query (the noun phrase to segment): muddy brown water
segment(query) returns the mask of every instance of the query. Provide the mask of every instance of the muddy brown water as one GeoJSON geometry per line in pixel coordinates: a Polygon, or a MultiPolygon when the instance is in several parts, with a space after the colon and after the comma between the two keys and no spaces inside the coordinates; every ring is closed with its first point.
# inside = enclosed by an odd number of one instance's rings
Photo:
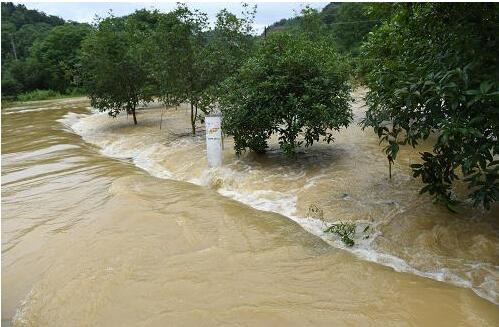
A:
{"type": "MultiPolygon", "coordinates": [[[[189,117],[185,107],[164,111],[163,124],[159,130],[161,107],[139,110],[137,127],[124,115],[115,119],[92,111],[86,98],[31,103],[2,109],[2,325],[29,326],[329,326],[333,325],[426,326],[498,326],[499,234],[497,205],[488,213],[464,203],[458,215],[434,205],[427,196],[418,196],[419,182],[412,179],[408,165],[418,160],[418,152],[430,146],[425,143],[419,149],[404,148],[394,168],[392,181],[388,179],[387,164],[374,133],[354,125],[336,134],[335,143],[313,145],[293,161],[282,156],[273,139],[270,152],[262,156],[246,154],[239,158],[233,155],[230,138],[225,143],[223,168],[207,170],[202,128],[196,137],[189,136],[189,117]],[[336,221],[354,221],[358,227],[355,246],[346,249],[335,236],[323,233],[325,226],[336,221]],[[323,217],[306,217],[311,204],[323,210],[323,217]]],[[[358,122],[363,113],[362,91],[356,92],[353,106],[358,122]]]]}

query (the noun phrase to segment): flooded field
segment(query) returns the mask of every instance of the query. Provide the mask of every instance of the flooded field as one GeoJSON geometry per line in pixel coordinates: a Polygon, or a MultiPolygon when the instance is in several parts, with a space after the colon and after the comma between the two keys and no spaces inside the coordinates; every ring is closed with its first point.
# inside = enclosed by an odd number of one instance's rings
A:
{"type": "MultiPolygon", "coordinates": [[[[421,184],[412,178],[409,167],[430,144],[402,149],[389,181],[387,162],[372,130],[363,130],[355,123],[335,135],[335,142],[302,149],[297,159],[286,159],[279,151],[275,139],[268,154],[235,156],[230,138],[225,140],[223,168],[207,169],[203,128],[195,137],[189,135],[189,113],[186,106],[163,111],[158,105],[139,110],[137,127],[126,114],[114,119],[90,109],[88,100],[82,98],[32,103],[2,110],[2,325],[27,326],[159,326],[170,325],[195,326],[283,326],[380,325],[496,326],[499,322],[499,206],[486,213],[465,203],[457,215],[432,204],[430,197],[417,195],[421,184]],[[322,232],[329,223],[341,221],[356,223],[360,231],[369,226],[369,233],[358,233],[355,246],[347,248],[333,235],[322,232]],[[323,210],[323,218],[306,216],[311,204],[323,210]]],[[[356,91],[353,107],[357,123],[364,113],[362,91],[356,91]]]]}

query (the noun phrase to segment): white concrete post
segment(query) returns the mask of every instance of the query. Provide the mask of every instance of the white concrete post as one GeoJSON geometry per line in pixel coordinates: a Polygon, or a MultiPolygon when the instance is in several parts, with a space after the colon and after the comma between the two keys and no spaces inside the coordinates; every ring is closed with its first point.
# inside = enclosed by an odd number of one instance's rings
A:
{"type": "Polygon", "coordinates": [[[218,115],[205,116],[206,135],[207,153],[207,161],[209,167],[220,167],[222,164],[222,144],[221,121],[222,116],[218,115]]]}

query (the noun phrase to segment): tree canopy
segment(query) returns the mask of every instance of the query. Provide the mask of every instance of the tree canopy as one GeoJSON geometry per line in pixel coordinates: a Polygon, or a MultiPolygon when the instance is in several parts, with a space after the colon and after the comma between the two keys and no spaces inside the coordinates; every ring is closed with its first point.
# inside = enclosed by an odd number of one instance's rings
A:
{"type": "Polygon", "coordinates": [[[50,16],[35,10],[29,10],[22,4],[15,5],[11,2],[3,3],[2,1],[1,7],[2,29],[2,62],[11,59],[25,59],[29,53],[29,48],[37,38],[45,33],[51,28],[65,23],[63,19],[55,16],[50,16]]]}
{"type": "Polygon", "coordinates": [[[34,43],[31,50],[33,58],[38,66],[37,72],[44,81],[42,83],[48,88],[60,91],[64,91],[69,85],[78,86],[81,82],[78,69],[80,50],[80,44],[91,31],[90,26],[82,24],[64,24],[56,27],[50,30],[45,38],[39,40],[34,43]]]}
{"type": "Polygon", "coordinates": [[[499,93],[499,77],[497,29],[499,25],[499,6],[495,4],[438,4],[422,3],[393,5],[390,18],[372,33],[363,49],[367,67],[365,80],[369,89],[367,100],[369,107],[363,126],[372,126],[382,140],[387,142],[386,152],[390,159],[395,159],[400,145],[407,144],[414,145],[434,134],[436,139],[432,152],[421,153],[422,163],[412,165],[415,177],[419,177],[425,185],[421,191],[429,193],[452,209],[455,202],[452,190],[453,182],[457,180],[459,171],[470,189],[470,197],[475,205],[482,204],[487,208],[499,197],[498,173],[499,93]]]}
{"type": "Polygon", "coordinates": [[[198,110],[206,113],[216,107],[218,90],[221,82],[231,75],[245,60],[251,53],[254,37],[250,34],[252,21],[251,10],[242,19],[224,9],[219,13],[213,30],[208,28],[207,15],[180,4],[175,10],[165,13],[154,11],[140,10],[128,16],[119,18],[109,17],[98,22],[94,33],[84,41],[82,67],[85,74],[85,86],[89,93],[94,106],[115,116],[121,111],[125,111],[133,115],[136,123],[135,108],[139,103],[156,97],[167,106],[188,102],[191,107],[191,116],[192,134],[196,132],[196,122],[200,117],[198,110]]]}
{"type": "Polygon", "coordinates": [[[137,124],[136,113],[136,108],[139,103],[150,100],[151,94],[147,91],[148,77],[144,64],[141,60],[140,51],[136,51],[136,45],[132,43],[133,33],[127,25],[132,21],[124,18],[109,17],[100,21],[97,28],[84,42],[82,50],[82,65],[84,73],[84,85],[91,99],[91,105],[102,111],[107,111],[112,117],[123,111],[133,115],[134,123],[137,124]]]}
{"type": "Polygon", "coordinates": [[[225,133],[234,136],[235,150],[238,154],[248,148],[257,152],[263,152],[267,147],[267,140],[273,133],[277,133],[281,149],[288,155],[294,155],[297,147],[304,143],[308,146],[319,140],[321,136],[329,143],[333,138],[331,132],[349,124],[352,114],[349,105],[349,94],[350,88],[347,82],[347,73],[335,51],[325,42],[314,42],[304,35],[298,36],[287,33],[276,33],[265,39],[255,54],[238,70],[237,74],[226,81],[221,102],[223,117],[222,127],[225,133]]]}
{"type": "Polygon", "coordinates": [[[64,21],[60,17],[46,15],[35,10],[28,10],[23,4],[15,5],[11,3],[2,3],[2,97],[9,96],[15,96],[20,93],[37,89],[50,89],[64,92],[79,86],[79,74],[78,70],[80,45],[83,39],[87,36],[91,29],[90,25],[64,21]]]}

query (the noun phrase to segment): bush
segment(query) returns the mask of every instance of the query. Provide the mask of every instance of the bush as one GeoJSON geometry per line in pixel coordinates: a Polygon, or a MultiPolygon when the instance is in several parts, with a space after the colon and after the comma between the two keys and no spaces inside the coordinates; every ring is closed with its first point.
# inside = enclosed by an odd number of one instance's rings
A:
{"type": "Polygon", "coordinates": [[[487,208],[499,198],[499,185],[497,181],[499,166],[497,158],[499,151],[498,139],[499,135],[499,77],[497,30],[499,23],[499,6],[495,4],[476,3],[472,4],[419,3],[393,5],[392,17],[371,34],[363,50],[367,65],[365,80],[369,89],[367,101],[369,107],[363,126],[372,126],[382,140],[388,142],[385,150],[389,160],[396,158],[400,145],[409,144],[413,146],[433,134],[438,136],[432,152],[422,153],[422,163],[412,165],[415,177],[420,177],[425,185],[421,191],[433,195],[435,200],[444,203],[451,211],[455,202],[452,191],[452,186],[460,171],[470,190],[469,196],[475,205],[483,204],[487,208]]]}
{"type": "Polygon", "coordinates": [[[223,85],[223,93],[220,103],[223,114],[222,128],[226,134],[234,136],[235,150],[238,155],[247,149],[263,153],[268,146],[267,139],[274,133],[278,134],[280,147],[285,154],[292,156],[300,145],[310,146],[321,137],[328,143],[333,140],[332,131],[348,125],[353,117],[349,106],[350,90],[347,71],[334,50],[327,42],[313,41],[302,35],[292,35],[285,33],[275,33],[264,40],[257,53],[244,64],[233,77],[229,78],[223,85]]]}
{"type": "Polygon", "coordinates": [[[341,223],[332,224],[326,229],[323,231],[326,233],[331,233],[335,234],[340,237],[341,241],[347,246],[351,247],[351,246],[355,245],[354,236],[355,236],[356,226],[354,223],[349,222],[343,223],[345,222],[339,222],[341,223]]]}
{"type": "Polygon", "coordinates": [[[51,90],[34,90],[32,91],[18,95],[17,100],[22,102],[29,101],[36,101],[52,99],[61,97],[62,96],[59,92],[51,90]]]}
{"type": "Polygon", "coordinates": [[[22,85],[12,76],[11,72],[7,69],[8,70],[3,70],[2,75],[1,88],[2,86],[2,96],[9,95],[14,95],[18,93],[19,93],[22,88],[22,85]]]}
{"type": "Polygon", "coordinates": [[[22,102],[31,101],[38,101],[54,99],[62,98],[83,96],[86,92],[80,88],[72,88],[63,94],[57,91],[51,90],[35,90],[21,94],[17,96],[10,99],[3,97],[6,100],[18,101],[22,102]]]}

